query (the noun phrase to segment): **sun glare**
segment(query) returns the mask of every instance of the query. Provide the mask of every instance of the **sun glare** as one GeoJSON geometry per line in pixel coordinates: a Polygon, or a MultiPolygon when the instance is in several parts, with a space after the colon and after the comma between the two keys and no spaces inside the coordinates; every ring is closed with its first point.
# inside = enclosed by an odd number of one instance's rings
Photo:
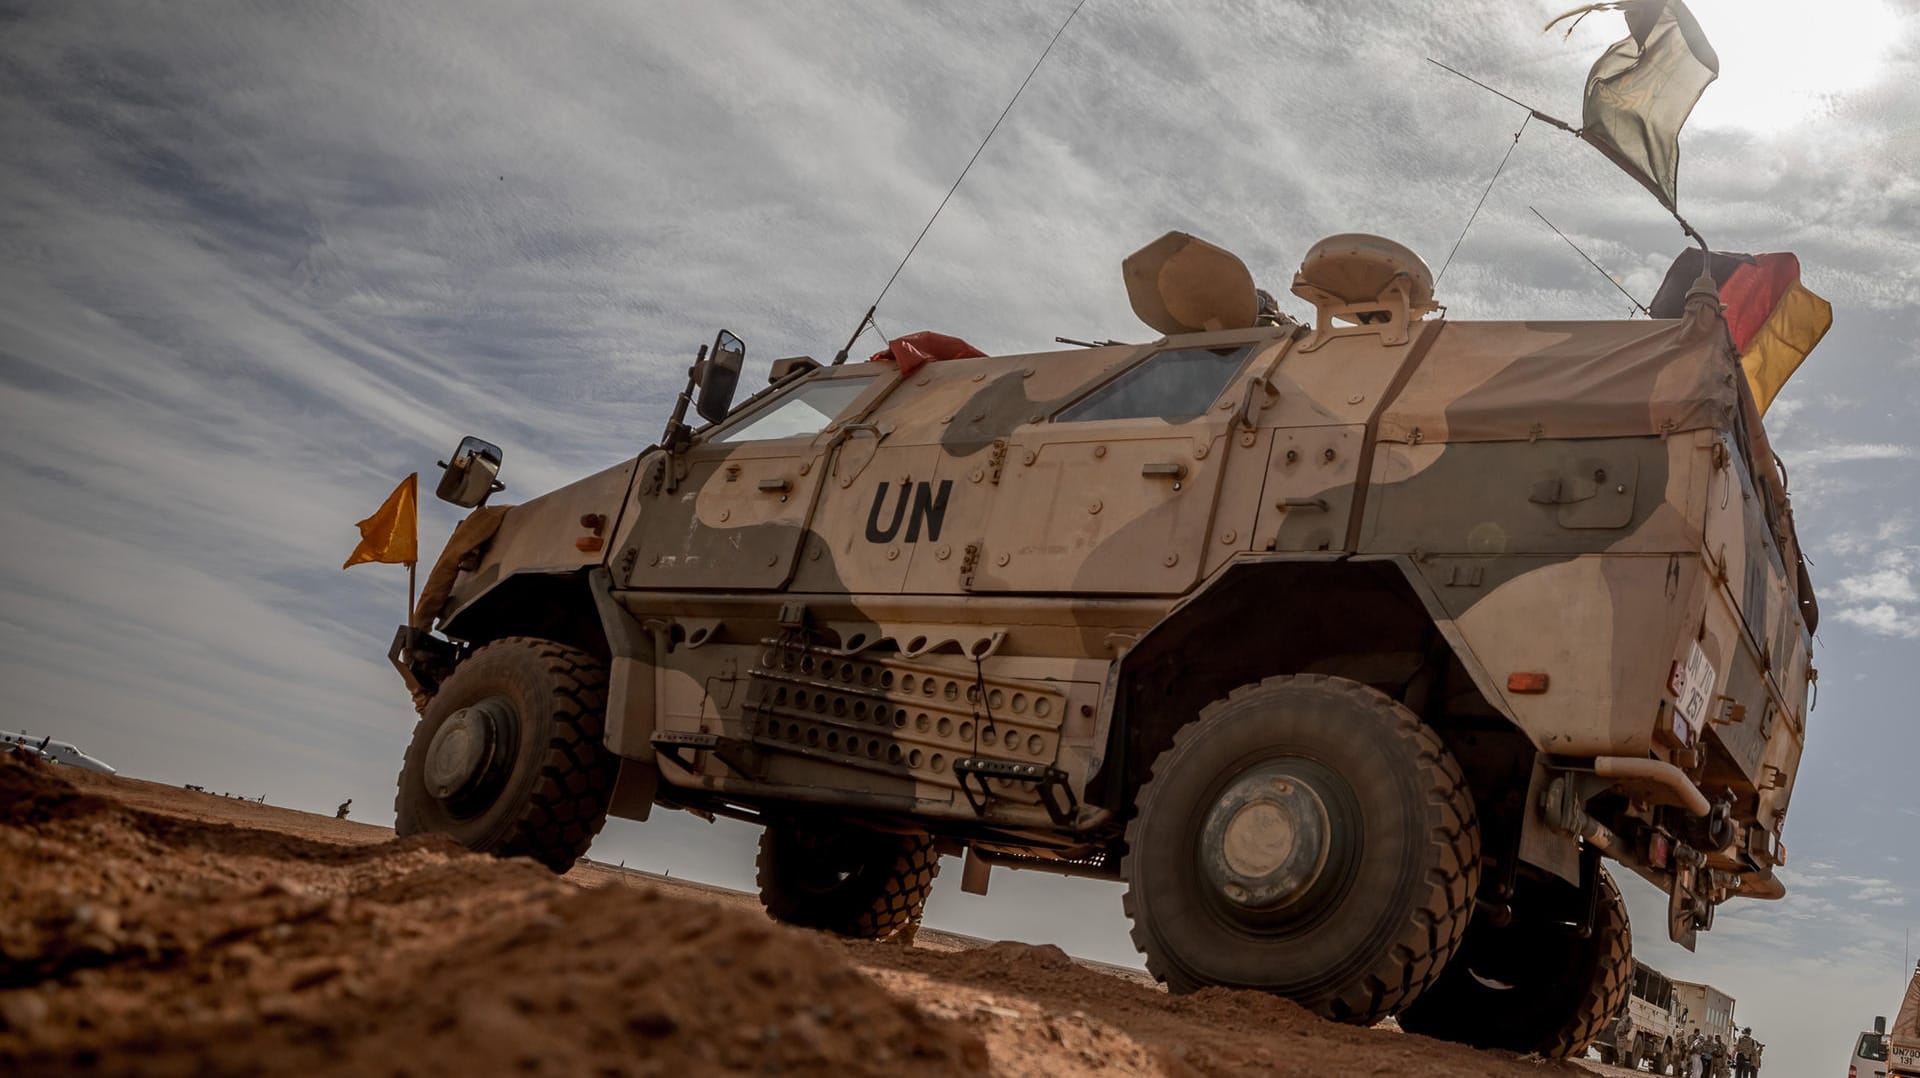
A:
{"type": "Polygon", "coordinates": [[[1688,4],[1720,57],[1720,78],[1705,91],[1689,125],[1768,131],[1812,119],[1830,108],[1834,99],[1869,86],[1910,25],[1887,0],[1822,0],[1817,4],[1799,0],[1688,0],[1688,4]]]}

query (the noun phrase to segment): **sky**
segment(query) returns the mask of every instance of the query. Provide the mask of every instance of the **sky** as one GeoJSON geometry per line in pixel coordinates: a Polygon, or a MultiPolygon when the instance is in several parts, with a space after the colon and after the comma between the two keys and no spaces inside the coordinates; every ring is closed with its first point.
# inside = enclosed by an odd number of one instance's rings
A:
{"type": "MultiPolygon", "coordinates": [[[[837,350],[1068,11],[1072,0],[972,3],[386,2],[158,5],[0,0],[0,726],[56,735],[139,776],[324,811],[351,796],[355,818],[384,823],[413,714],[384,651],[406,602],[402,567],[340,569],[361,519],[411,470],[424,474],[467,432],[505,447],[507,499],[526,498],[629,456],[658,436],[693,351],[724,325],[747,339],[749,385],[775,357],[837,350]]],[[[878,309],[884,333],[939,329],[998,353],[1048,348],[1053,337],[1150,339],[1127,308],[1118,261],[1168,229],[1187,230],[1236,251],[1296,317],[1308,313],[1285,289],[1307,246],[1332,232],[1373,231],[1409,244],[1439,272],[1438,297],[1456,318],[1624,318],[1627,303],[1528,211],[1543,212],[1643,301],[1685,240],[1648,194],[1589,149],[1530,123],[1469,233],[1460,234],[1525,113],[1423,62],[1444,59],[1551,113],[1575,120],[1585,68],[1622,31],[1619,15],[1593,14],[1569,36],[1540,30],[1570,0],[1309,3],[1088,0],[878,309]]],[[[1681,141],[1680,208],[1719,250],[1797,252],[1807,285],[1834,302],[1835,328],[1768,414],[1825,611],[1816,653],[1821,685],[1787,831],[1786,899],[1728,904],[1694,955],[1665,942],[1657,893],[1629,883],[1639,955],[1674,976],[1719,984],[1769,1047],[1769,1074],[1837,1074],[1853,1036],[1896,1002],[1920,878],[1920,732],[1908,683],[1920,638],[1920,6],[1912,0],[1698,0],[1692,5],[1723,63],[1681,141]]],[[[986,898],[962,895],[950,864],[928,922],[978,935],[1050,941],[1087,956],[1135,963],[1115,885],[1001,871],[986,898]]],[[[595,856],[735,886],[751,886],[753,831],[666,814],[608,826],[595,856]]],[[[428,499],[421,547],[437,550],[458,511],[428,499]]]]}

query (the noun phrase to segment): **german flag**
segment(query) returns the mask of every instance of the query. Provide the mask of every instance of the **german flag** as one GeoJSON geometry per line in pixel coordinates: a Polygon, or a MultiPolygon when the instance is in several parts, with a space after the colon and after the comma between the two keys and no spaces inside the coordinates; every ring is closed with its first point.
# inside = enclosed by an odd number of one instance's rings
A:
{"type": "MultiPolygon", "coordinates": [[[[1801,284],[1799,259],[1791,253],[1748,254],[1712,252],[1706,268],[1719,289],[1726,324],[1760,411],[1764,413],[1789,378],[1832,326],[1831,304],[1801,284]]],[[[1687,291],[1702,272],[1703,251],[1690,247],[1673,262],[1651,306],[1652,318],[1677,318],[1683,315],[1687,291]]]]}

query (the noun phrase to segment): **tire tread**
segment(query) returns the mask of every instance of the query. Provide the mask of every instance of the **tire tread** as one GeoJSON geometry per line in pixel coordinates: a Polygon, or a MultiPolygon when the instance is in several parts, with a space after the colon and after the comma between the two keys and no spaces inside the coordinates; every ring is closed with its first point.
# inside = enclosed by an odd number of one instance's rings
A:
{"type": "MultiPolygon", "coordinates": [[[[1154,785],[1170,762],[1210,719],[1241,698],[1278,688],[1307,686],[1349,697],[1355,706],[1390,717],[1393,735],[1414,744],[1422,783],[1426,788],[1426,840],[1436,857],[1426,876],[1428,894],[1370,968],[1352,979],[1348,988],[1317,1008],[1325,1017],[1356,1024],[1372,1024],[1415,998],[1436,979],[1457,948],[1471,916],[1479,869],[1478,827],[1473,798],[1462,770],[1435,731],[1407,708],[1374,689],[1346,679],[1323,675],[1279,675],[1235,688],[1227,696],[1204,707],[1195,721],[1178,728],[1134,797],[1136,806],[1147,804],[1154,785]]],[[[1156,950],[1156,942],[1139,919],[1131,884],[1122,899],[1135,946],[1146,955],[1148,969],[1161,981],[1180,988],[1180,975],[1156,950]]],[[[1137,811],[1126,828],[1127,853],[1122,865],[1122,877],[1129,880],[1140,816],[1137,811]]]]}
{"type": "MultiPolygon", "coordinates": [[[[538,778],[504,836],[485,851],[500,856],[528,856],[558,873],[565,873],[587,850],[604,825],[619,762],[603,745],[607,699],[608,674],[605,662],[580,649],[535,637],[507,637],[485,644],[466,660],[470,663],[485,655],[515,650],[528,652],[541,665],[551,696],[549,739],[539,762],[538,778]]],[[[408,771],[422,766],[429,740],[424,713],[415,730],[403,763],[402,783],[408,771]]],[[[395,810],[404,834],[407,815],[404,796],[396,794],[395,810]]]]}
{"type": "Polygon", "coordinates": [[[938,873],[940,858],[930,835],[886,835],[893,847],[878,875],[879,886],[841,896],[839,901],[825,902],[818,897],[796,894],[786,883],[779,850],[780,840],[772,824],[763,833],[756,864],[756,881],[762,904],[772,918],[783,923],[822,929],[855,939],[888,940],[918,924],[938,873]]]}

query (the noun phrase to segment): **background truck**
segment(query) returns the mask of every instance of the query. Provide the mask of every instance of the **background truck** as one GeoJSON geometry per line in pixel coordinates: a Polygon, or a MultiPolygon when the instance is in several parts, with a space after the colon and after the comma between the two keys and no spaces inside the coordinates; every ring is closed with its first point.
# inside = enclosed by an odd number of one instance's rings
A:
{"type": "Polygon", "coordinates": [[[1681,1016],[1678,1022],[1677,1036],[1698,1032],[1710,1037],[1718,1036],[1731,1045],[1734,1041],[1734,998],[1711,985],[1674,980],[1676,1011],[1681,1016]]]}
{"type": "Polygon", "coordinates": [[[1888,1036],[1886,1059],[1889,1078],[1920,1078],[1920,965],[1918,964],[1910,981],[1888,1036]]]}
{"type": "Polygon", "coordinates": [[[970,891],[1002,865],[1118,880],[1147,966],[1176,992],[1217,984],[1274,992],[1344,1022],[1396,1014],[1405,1028],[1476,1044],[1564,1056],[1582,1050],[1618,1009],[1632,971],[1627,913],[1603,860],[1642,875],[1671,894],[1667,932],[1689,947],[1728,898],[1780,896],[1781,831],[1804,738],[1813,607],[1785,488],[1709,277],[1681,290],[1651,321],[1477,322],[1443,318],[1419,257],[1378,236],[1336,235],[1306,253],[1292,289],[1315,308],[1311,325],[1283,316],[1235,256],[1174,232],[1123,263],[1129,299],[1158,340],[1008,356],[901,340],[871,363],[774,362],[766,389],[732,407],[746,346],[724,331],[699,357],[659,445],[517,507],[484,505],[499,486],[500,450],[472,438],[448,461],[441,496],[477,510],[455,530],[390,652],[422,712],[398,780],[398,829],[449,833],[472,848],[569,867],[610,814],[642,820],[658,805],[762,824],[760,897],[779,920],[878,939],[915,923],[943,855],[961,856],[970,891]]]}
{"type": "Polygon", "coordinates": [[[1627,996],[1613,1022],[1602,1029],[1593,1044],[1603,1062],[1637,1070],[1642,1061],[1652,1060],[1654,1073],[1666,1073],[1677,1057],[1680,1005],[1672,980],[1636,958],[1627,996]]]}

